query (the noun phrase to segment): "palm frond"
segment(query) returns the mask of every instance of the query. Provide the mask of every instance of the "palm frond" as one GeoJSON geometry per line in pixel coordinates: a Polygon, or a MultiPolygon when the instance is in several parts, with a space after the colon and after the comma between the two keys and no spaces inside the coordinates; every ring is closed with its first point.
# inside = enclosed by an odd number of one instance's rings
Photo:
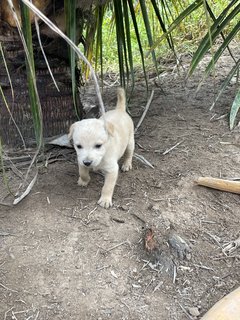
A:
{"type": "Polygon", "coordinates": [[[158,75],[158,66],[155,52],[154,48],[153,47],[153,40],[151,28],[149,19],[149,15],[148,14],[146,5],[145,0],[139,0],[141,8],[143,19],[145,26],[146,31],[149,45],[150,48],[153,48],[151,51],[152,59],[152,60],[158,75]]]}
{"type": "Polygon", "coordinates": [[[162,30],[165,35],[166,33],[166,38],[169,45],[170,49],[174,50],[173,39],[172,41],[171,32],[168,36],[167,31],[167,27],[166,27],[164,22],[161,16],[156,0],[151,0],[152,5],[154,9],[155,13],[160,25],[162,30]]]}
{"type": "Polygon", "coordinates": [[[98,60],[100,61],[100,65],[101,79],[103,79],[103,33],[102,35],[103,22],[105,7],[105,6],[101,4],[96,8],[97,24],[96,45],[95,54],[95,69],[97,69],[98,65],[98,60]]]}
{"type": "Polygon", "coordinates": [[[131,36],[130,27],[129,16],[128,7],[126,1],[123,0],[122,2],[123,8],[123,12],[125,29],[127,48],[127,52],[129,65],[130,69],[131,81],[132,92],[134,88],[134,81],[135,83],[134,75],[133,58],[131,40],[131,36]]]}
{"type": "Polygon", "coordinates": [[[240,3],[235,7],[233,8],[233,7],[233,5],[239,0],[233,0],[223,11],[220,15],[215,21],[211,27],[209,31],[205,36],[201,42],[198,48],[194,54],[191,63],[188,74],[189,77],[191,75],[210,48],[211,46],[211,42],[214,42],[219,35],[221,34],[224,29],[235,17],[240,11],[240,3]],[[234,9],[228,14],[227,16],[228,11],[232,9],[232,8],[234,9]],[[211,36],[209,38],[209,32],[211,36]]]}
{"type": "MultiPolygon", "coordinates": [[[[205,1],[207,10],[210,16],[214,23],[216,20],[216,18],[214,14],[212,9],[207,1],[205,1]]],[[[229,47],[227,47],[229,53],[233,60],[236,62],[235,58],[231,51],[229,47]]],[[[223,40],[225,40],[225,36],[223,32],[220,33],[223,40]]]]}
{"type": "Polygon", "coordinates": [[[240,58],[232,68],[225,79],[220,88],[214,102],[213,103],[210,108],[210,110],[212,110],[216,104],[216,103],[221,96],[223,92],[226,88],[230,82],[231,80],[235,75],[238,71],[240,66],[240,58]]]}
{"type": "MultiPolygon", "coordinates": [[[[71,39],[74,44],[76,43],[76,0],[64,0],[65,19],[66,23],[66,32],[67,36],[71,39]]],[[[75,52],[70,45],[69,50],[69,57],[71,74],[72,84],[72,92],[74,108],[77,116],[80,118],[77,109],[77,105],[76,101],[77,97],[77,91],[76,74],[76,70],[75,72],[76,66],[76,56],[75,52]]]]}
{"type": "Polygon", "coordinates": [[[205,70],[205,74],[206,76],[209,75],[209,74],[214,67],[219,58],[223,55],[222,54],[228,46],[231,41],[233,40],[240,29],[240,23],[239,21],[227,36],[222,44],[215,53],[205,70]]]}
{"type": "Polygon", "coordinates": [[[121,86],[126,87],[125,78],[125,66],[127,70],[129,68],[128,67],[126,59],[126,49],[125,38],[123,20],[122,10],[121,1],[117,0],[113,0],[114,6],[115,19],[116,33],[117,44],[118,54],[119,66],[120,80],[121,86]]]}
{"type": "Polygon", "coordinates": [[[230,127],[231,131],[233,129],[236,117],[237,114],[240,108],[240,88],[237,93],[237,95],[236,95],[231,108],[230,115],[229,124],[230,122],[230,127]]]}
{"type": "Polygon", "coordinates": [[[187,7],[170,25],[165,33],[155,41],[154,42],[150,49],[150,50],[148,53],[160,45],[161,41],[162,41],[170,35],[179,25],[182,21],[194,11],[200,7],[203,3],[203,0],[195,0],[192,4],[187,7]]]}
{"type": "Polygon", "coordinates": [[[138,26],[135,12],[132,1],[130,0],[128,0],[128,4],[134,29],[137,41],[139,50],[140,53],[142,66],[144,74],[145,84],[146,82],[146,88],[148,92],[148,80],[145,65],[143,49],[138,26]]]}
{"type": "Polygon", "coordinates": [[[38,94],[36,82],[35,68],[33,52],[32,37],[32,32],[30,19],[29,10],[27,6],[20,2],[21,13],[22,19],[23,40],[25,45],[25,52],[27,52],[26,59],[26,65],[28,85],[29,96],[32,116],[33,117],[33,121],[37,146],[41,149],[43,142],[43,132],[42,117],[42,113],[40,101],[38,94]]]}

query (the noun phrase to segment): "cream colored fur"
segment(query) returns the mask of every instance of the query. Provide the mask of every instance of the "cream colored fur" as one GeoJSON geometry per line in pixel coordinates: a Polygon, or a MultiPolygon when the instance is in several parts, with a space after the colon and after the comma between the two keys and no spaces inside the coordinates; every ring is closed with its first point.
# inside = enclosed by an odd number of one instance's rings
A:
{"type": "Polygon", "coordinates": [[[86,186],[90,180],[89,169],[100,170],[105,174],[104,184],[98,204],[105,208],[112,206],[112,198],[115,185],[117,180],[119,168],[118,161],[124,154],[124,161],[121,169],[124,171],[129,171],[132,167],[132,158],[134,150],[134,128],[132,120],[126,111],[126,102],[124,89],[119,88],[117,105],[115,109],[107,112],[99,119],[87,119],[76,122],[70,127],[69,138],[73,140],[74,147],[77,153],[77,156],[79,168],[79,175],[78,184],[81,186],[86,186]]]}

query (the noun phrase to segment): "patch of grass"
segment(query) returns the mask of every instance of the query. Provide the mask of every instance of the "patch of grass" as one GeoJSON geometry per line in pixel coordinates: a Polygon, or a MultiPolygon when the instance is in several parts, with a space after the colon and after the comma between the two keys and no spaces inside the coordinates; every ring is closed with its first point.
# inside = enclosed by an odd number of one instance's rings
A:
{"type": "MultiPolygon", "coordinates": [[[[192,54],[197,48],[200,41],[208,31],[206,16],[204,6],[200,6],[200,7],[183,20],[183,22],[173,31],[171,35],[174,42],[175,49],[178,54],[188,53],[192,54]]],[[[103,41],[103,68],[104,72],[118,72],[118,56],[115,25],[112,10],[107,10],[104,17],[102,31],[103,41]]],[[[180,13],[192,3],[192,0],[186,0],[182,1],[158,1],[160,13],[162,17],[166,17],[164,23],[168,27],[180,13]],[[161,3],[167,4],[164,7],[161,3]]],[[[140,7],[136,1],[135,10],[138,26],[145,55],[145,62],[147,66],[152,66],[152,62],[151,55],[147,54],[149,48],[147,35],[140,7]]],[[[152,6],[150,0],[147,0],[146,2],[152,29],[152,34],[155,42],[163,34],[163,32],[152,6]]],[[[132,21],[130,19],[130,28],[134,67],[137,67],[141,65],[141,58],[135,32],[132,21]]],[[[208,3],[216,17],[218,17],[225,7],[229,4],[229,0],[209,0],[208,3]]],[[[157,46],[155,51],[158,58],[167,58],[172,52],[166,40],[164,40],[157,46]]],[[[237,18],[235,18],[230,25],[227,26],[225,33],[227,34],[232,25],[237,22],[237,18]]]]}

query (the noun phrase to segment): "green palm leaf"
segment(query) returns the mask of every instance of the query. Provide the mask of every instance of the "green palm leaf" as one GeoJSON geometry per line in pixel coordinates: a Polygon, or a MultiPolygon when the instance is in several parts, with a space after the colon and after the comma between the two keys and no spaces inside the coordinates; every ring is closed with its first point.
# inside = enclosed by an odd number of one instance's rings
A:
{"type": "Polygon", "coordinates": [[[237,33],[240,29],[240,22],[237,23],[237,24],[231,31],[225,39],[221,46],[219,48],[216,52],[211,60],[208,65],[205,71],[206,75],[207,76],[211,71],[215,65],[218,60],[221,56],[224,51],[228,46],[231,41],[233,40],[237,33]]]}
{"type": "Polygon", "coordinates": [[[152,5],[154,9],[156,15],[160,25],[164,33],[165,35],[166,33],[166,38],[169,45],[170,49],[174,50],[173,42],[171,37],[171,33],[169,34],[168,35],[167,29],[163,20],[160,13],[158,6],[156,2],[156,0],[151,0],[152,5]]]}
{"type": "Polygon", "coordinates": [[[211,47],[211,43],[215,41],[217,37],[221,34],[223,30],[235,17],[240,11],[240,3],[235,7],[225,19],[224,18],[228,12],[238,0],[233,0],[223,11],[220,16],[216,19],[214,23],[211,27],[209,31],[205,36],[201,42],[198,48],[194,54],[192,60],[191,64],[189,69],[188,76],[190,76],[196,68],[199,63],[210,48],[211,47]],[[209,38],[209,34],[211,35],[209,38]]]}
{"type": "Polygon", "coordinates": [[[36,140],[38,147],[41,148],[43,143],[43,134],[42,117],[42,113],[41,106],[37,90],[36,82],[35,67],[33,53],[32,37],[32,33],[30,19],[29,10],[27,6],[20,1],[21,14],[22,18],[22,26],[24,38],[25,45],[26,45],[25,49],[26,55],[26,65],[27,73],[28,87],[30,103],[33,120],[34,127],[36,140]]]}
{"type": "MultiPolygon", "coordinates": [[[[72,41],[74,43],[76,43],[76,0],[64,0],[65,19],[66,23],[66,32],[68,36],[72,41]]],[[[76,71],[76,56],[75,52],[72,47],[69,47],[69,56],[71,75],[72,88],[72,92],[74,107],[76,114],[79,119],[79,115],[77,109],[77,105],[76,101],[77,97],[77,91],[76,74],[75,69],[76,71]]]]}
{"type": "Polygon", "coordinates": [[[228,85],[233,77],[238,71],[240,66],[240,58],[232,68],[228,74],[226,78],[222,84],[218,92],[217,97],[216,97],[214,102],[210,108],[210,110],[212,110],[225,89],[228,85]]]}
{"type": "Polygon", "coordinates": [[[203,4],[203,0],[196,0],[181,13],[172,23],[169,27],[167,31],[162,36],[157,39],[151,47],[150,51],[151,51],[160,45],[161,41],[170,35],[173,30],[188,16],[194,11],[198,8],[203,4]]]}
{"type": "Polygon", "coordinates": [[[235,119],[240,107],[240,89],[239,89],[237,94],[233,102],[230,113],[230,129],[232,130],[234,126],[235,119]]]}
{"type": "Polygon", "coordinates": [[[104,5],[98,5],[100,6],[96,8],[97,23],[96,21],[97,27],[96,41],[96,45],[95,60],[96,60],[95,65],[95,69],[97,69],[98,63],[98,56],[99,56],[101,72],[101,78],[103,81],[103,41],[102,32],[104,13],[104,9],[105,9],[104,5]]]}
{"type": "Polygon", "coordinates": [[[141,41],[140,34],[138,26],[134,9],[133,4],[134,3],[130,0],[128,0],[128,4],[132,20],[136,37],[138,45],[141,58],[142,66],[144,74],[144,77],[146,85],[147,90],[148,92],[148,80],[145,66],[144,55],[141,41]]]}
{"type": "MultiPolygon", "coordinates": [[[[151,49],[153,46],[153,42],[152,33],[150,25],[149,18],[146,5],[145,0],[139,0],[139,1],[141,8],[143,19],[144,22],[147,35],[149,46],[151,49]]],[[[153,63],[154,63],[157,73],[158,75],[158,68],[156,56],[154,49],[151,50],[151,51],[153,63]]]]}
{"type": "Polygon", "coordinates": [[[127,50],[129,66],[130,68],[131,82],[132,91],[134,87],[134,76],[133,59],[132,50],[131,39],[130,24],[129,19],[129,15],[128,8],[127,4],[125,0],[122,1],[123,7],[124,20],[125,26],[125,30],[127,46],[127,50]]]}
{"type": "MultiPolygon", "coordinates": [[[[125,42],[124,27],[123,22],[122,9],[121,2],[117,0],[114,0],[114,10],[115,14],[116,32],[117,43],[118,55],[119,64],[120,80],[121,86],[126,87],[125,80],[125,69],[124,60],[126,61],[126,52],[125,42]]],[[[127,66],[127,62],[126,62],[126,66],[127,66]]]]}

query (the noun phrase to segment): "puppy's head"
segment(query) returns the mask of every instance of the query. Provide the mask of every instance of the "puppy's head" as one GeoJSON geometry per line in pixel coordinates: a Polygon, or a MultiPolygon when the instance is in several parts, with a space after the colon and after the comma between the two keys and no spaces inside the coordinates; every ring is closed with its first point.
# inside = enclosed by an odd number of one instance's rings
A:
{"type": "Polygon", "coordinates": [[[106,152],[107,147],[110,136],[114,134],[114,128],[112,124],[104,121],[100,119],[86,119],[74,123],[70,128],[69,135],[69,140],[72,139],[73,141],[74,147],[77,153],[78,160],[78,164],[91,168],[97,167],[101,162],[106,152]]]}

